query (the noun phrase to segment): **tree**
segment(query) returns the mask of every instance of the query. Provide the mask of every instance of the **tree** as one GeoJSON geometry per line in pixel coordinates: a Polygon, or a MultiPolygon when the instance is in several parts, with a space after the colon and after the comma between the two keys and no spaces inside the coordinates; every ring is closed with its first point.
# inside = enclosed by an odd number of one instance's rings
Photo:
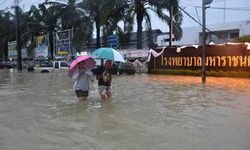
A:
{"type": "Polygon", "coordinates": [[[235,39],[234,42],[249,42],[250,44],[250,35],[243,35],[245,36],[241,36],[235,39]]]}
{"type": "MultiPolygon", "coordinates": [[[[3,45],[5,57],[7,60],[8,56],[8,42],[11,41],[16,40],[16,35],[15,18],[17,16],[10,13],[11,12],[7,12],[6,11],[4,20],[1,20],[3,27],[2,26],[3,32],[6,32],[6,36],[2,36],[3,45]]],[[[29,23],[28,20],[29,17],[27,13],[24,13],[20,7],[18,7],[19,20],[19,24],[18,28],[20,29],[21,33],[19,34],[24,35],[29,31],[29,33],[31,29],[26,25],[29,23]]],[[[26,44],[29,39],[27,36],[22,36],[21,39],[20,43],[21,45],[26,47],[26,44]]]]}
{"type": "Polygon", "coordinates": [[[43,25],[42,24],[40,19],[38,19],[37,14],[39,14],[39,10],[34,6],[31,6],[30,10],[26,12],[23,12],[19,7],[19,17],[20,19],[19,26],[21,33],[21,46],[27,48],[27,54],[29,57],[33,57],[34,55],[34,50],[36,46],[35,36],[44,35],[47,31],[47,26],[43,25]]]}
{"type": "Polygon", "coordinates": [[[21,41],[22,45],[24,45],[27,49],[27,55],[30,57],[34,56],[34,50],[36,46],[36,36],[38,36],[43,35],[47,33],[47,26],[42,24],[42,20],[41,16],[40,11],[35,5],[31,6],[30,10],[26,12],[21,15],[21,29],[22,27],[21,41]]]}
{"type": "Polygon", "coordinates": [[[37,18],[41,24],[42,25],[46,26],[47,31],[49,35],[49,42],[50,56],[52,60],[54,57],[54,52],[53,35],[54,31],[56,31],[58,27],[59,15],[59,11],[54,7],[50,7],[46,6],[47,4],[45,3],[47,2],[43,3],[38,6],[39,8],[39,13],[36,13],[37,17],[36,15],[37,18]]]}
{"type": "Polygon", "coordinates": [[[4,56],[5,61],[7,61],[8,57],[8,41],[15,40],[15,26],[14,15],[9,12],[6,12],[0,11],[0,50],[1,52],[4,56]]]}
{"type": "MultiPolygon", "coordinates": [[[[116,24],[117,20],[113,18],[118,14],[114,14],[114,11],[112,10],[116,9],[117,3],[118,2],[122,1],[120,0],[116,0],[114,4],[114,0],[83,0],[83,2],[81,6],[82,9],[85,10],[87,15],[95,26],[96,32],[96,46],[98,49],[101,45],[100,43],[101,39],[100,38],[101,28],[103,29],[103,33],[106,34],[110,33],[111,31],[112,30],[108,29],[108,26],[116,24]],[[111,15],[113,12],[113,17],[110,17],[110,13],[111,15]]],[[[115,30],[114,28],[113,30],[115,30]]]]}
{"type": "Polygon", "coordinates": [[[173,33],[176,39],[180,39],[182,35],[182,31],[180,26],[182,21],[182,14],[179,10],[179,1],[177,0],[160,0],[162,1],[156,0],[132,0],[128,2],[128,5],[125,5],[126,9],[127,9],[125,17],[125,25],[126,23],[128,29],[134,29],[129,26],[133,26],[135,24],[134,21],[136,21],[137,27],[137,48],[140,49],[142,48],[142,24],[145,19],[146,25],[147,30],[151,30],[151,20],[150,11],[152,12],[162,20],[168,23],[169,23],[170,17],[164,12],[170,12],[170,5],[173,5],[174,22],[173,33]]]}
{"type": "Polygon", "coordinates": [[[79,6],[83,6],[82,2],[77,3],[76,0],[68,0],[66,3],[62,2],[46,2],[46,4],[58,10],[60,23],[61,25],[61,29],[64,30],[69,29],[73,29],[73,47],[79,50],[85,45],[86,45],[86,41],[89,41],[91,37],[93,29],[92,27],[92,23],[90,21],[89,17],[86,16],[83,9],[79,6]]]}
{"type": "Polygon", "coordinates": [[[105,45],[103,46],[108,46],[108,36],[114,34],[114,31],[117,36],[118,34],[119,42],[122,41],[124,42],[120,43],[121,47],[122,46],[125,44],[123,39],[125,39],[122,37],[126,36],[126,34],[123,30],[118,24],[123,19],[125,11],[125,6],[127,5],[126,1],[122,0],[116,0],[115,3],[111,0],[109,0],[110,4],[109,5],[113,7],[108,11],[107,16],[107,18],[104,23],[102,27],[103,41],[105,45]]]}
{"type": "Polygon", "coordinates": [[[62,30],[78,27],[79,26],[78,23],[80,23],[82,18],[84,14],[82,10],[79,7],[81,3],[76,3],[76,0],[69,0],[66,2],[45,2],[45,4],[58,10],[61,26],[62,30]]]}

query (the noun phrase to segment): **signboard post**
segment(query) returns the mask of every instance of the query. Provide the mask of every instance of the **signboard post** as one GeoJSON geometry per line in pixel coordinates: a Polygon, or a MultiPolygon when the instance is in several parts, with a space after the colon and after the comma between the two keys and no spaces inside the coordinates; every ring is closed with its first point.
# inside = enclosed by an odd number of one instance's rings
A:
{"type": "MultiPolygon", "coordinates": [[[[18,55],[16,47],[17,43],[16,45],[16,41],[10,41],[12,42],[8,42],[8,57],[12,59],[17,59],[18,55]]],[[[26,58],[27,56],[27,49],[25,48],[21,48],[21,56],[22,58],[26,58]]]]}
{"type": "Polygon", "coordinates": [[[56,51],[55,55],[57,56],[68,55],[73,55],[74,52],[72,50],[72,43],[73,33],[73,29],[67,29],[69,30],[65,30],[58,32],[54,33],[55,51],[56,49],[55,53],[56,51]]]}
{"type": "Polygon", "coordinates": [[[112,35],[108,36],[108,45],[113,48],[116,49],[117,49],[119,41],[117,35],[112,35]]]}
{"type": "Polygon", "coordinates": [[[48,40],[47,35],[40,35],[42,36],[37,36],[36,38],[36,42],[37,44],[35,50],[35,58],[38,59],[47,59],[49,55],[48,42],[48,40]]]}

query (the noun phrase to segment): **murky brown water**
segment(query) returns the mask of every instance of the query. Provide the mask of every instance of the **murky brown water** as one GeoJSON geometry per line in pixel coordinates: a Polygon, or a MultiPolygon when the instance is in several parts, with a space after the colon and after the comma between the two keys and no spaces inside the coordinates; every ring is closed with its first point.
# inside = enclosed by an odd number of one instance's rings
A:
{"type": "Polygon", "coordinates": [[[250,87],[250,79],[220,78],[215,78],[209,77],[206,84],[201,84],[201,77],[150,75],[142,75],[114,77],[113,82],[113,96],[111,100],[101,101],[98,95],[97,88],[97,82],[91,85],[92,90],[88,101],[83,102],[79,102],[75,96],[73,90],[73,81],[68,77],[66,73],[51,73],[47,74],[33,73],[28,73],[24,71],[20,73],[7,70],[0,70],[0,149],[3,150],[250,150],[250,95],[249,91],[250,87]]]}

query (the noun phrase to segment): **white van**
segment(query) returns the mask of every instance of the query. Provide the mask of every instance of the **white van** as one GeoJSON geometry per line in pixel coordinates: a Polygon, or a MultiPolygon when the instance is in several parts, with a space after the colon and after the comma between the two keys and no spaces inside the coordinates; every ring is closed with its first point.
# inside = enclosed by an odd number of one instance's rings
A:
{"type": "Polygon", "coordinates": [[[53,61],[55,62],[49,61],[44,61],[46,62],[41,62],[35,65],[34,68],[34,72],[48,73],[51,72],[68,72],[69,70],[69,63],[66,61],[53,61]]]}
{"type": "Polygon", "coordinates": [[[69,63],[66,61],[55,61],[54,60],[53,65],[54,72],[70,71],[69,70],[69,63]]]}

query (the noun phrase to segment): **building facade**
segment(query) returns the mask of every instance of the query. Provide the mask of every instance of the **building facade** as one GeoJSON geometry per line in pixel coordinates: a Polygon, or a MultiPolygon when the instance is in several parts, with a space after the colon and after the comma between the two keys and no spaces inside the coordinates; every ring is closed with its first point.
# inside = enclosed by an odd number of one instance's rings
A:
{"type": "MultiPolygon", "coordinates": [[[[207,40],[205,41],[208,43],[212,42],[216,44],[220,43],[224,43],[232,40],[238,37],[246,35],[250,35],[250,19],[245,21],[234,22],[222,24],[207,25],[207,28],[209,31],[207,29],[206,33],[207,40]]],[[[202,28],[201,26],[198,26],[194,27],[187,27],[182,29],[183,31],[183,35],[180,41],[175,41],[174,37],[172,40],[173,45],[191,45],[195,44],[200,45],[202,44],[202,28]]],[[[155,41],[158,45],[159,47],[163,47],[168,46],[169,40],[169,35],[168,33],[164,33],[157,36],[157,40],[155,41]]]]}

